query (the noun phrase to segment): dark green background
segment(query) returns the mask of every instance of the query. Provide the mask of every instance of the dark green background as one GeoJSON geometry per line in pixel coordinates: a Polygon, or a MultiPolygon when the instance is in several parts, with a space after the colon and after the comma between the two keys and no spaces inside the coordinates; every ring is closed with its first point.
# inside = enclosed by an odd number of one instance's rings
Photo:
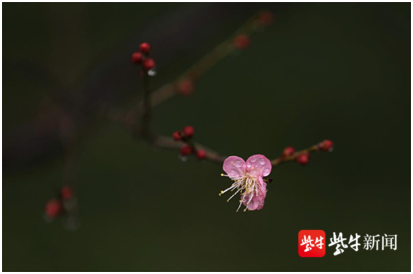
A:
{"type": "MultiPolygon", "coordinates": [[[[3,174],[3,271],[326,271],[410,271],[411,246],[410,115],[410,3],[348,4],[291,4],[277,11],[277,5],[270,6],[276,17],[275,23],[264,32],[253,35],[251,46],[241,54],[224,59],[201,79],[193,96],[189,98],[176,97],[155,109],[154,129],[165,136],[189,123],[195,127],[197,140],[227,155],[235,154],[245,158],[260,152],[271,158],[277,157],[286,145],[302,149],[327,138],[335,142],[334,153],[315,153],[306,167],[291,163],[274,168],[264,209],[258,212],[236,213],[237,204],[216,195],[231,182],[219,176],[222,168],[212,163],[200,163],[193,159],[183,164],[173,151],[154,151],[142,143],[136,142],[125,130],[107,123],[95,128],[79,146],[77,191],[82,225],[77,232],[66,231],[59,221],[48,225],[41,217],[45,203],[52,195],[52,189],[62,181],[63,163],[62,156],[29,168],[3,174]],[[323,229],[329,239],[333,232],[342,232],[347,239],[352,234],[398,234],[398,251],[372,251],[347,249],[343,254],[334,257],[330,246],[324,258],[300,258],[297,251],[297,233],[304,229],[323,229]]],[[[53,70],[68,82],[78,79],[96,56],[127,40],[133,31],[186,4],[72,4],[59,10],[61,15],[52,16],[54,7],[49,4],[4,4],[3,9],[3,73],[9,69],[5,64],[29,60],[40,68],[53,70]],[[67,49],[67,55],[56,54],[54,41],[59,39],[59,31],[53,30],[53,19],[63,15],[75,18],[74,32],[61,39],[78,39],[78,48],[67,49]]],[[[14,73],[3,79],[3,133],[36,116],[46,83],[14,73]]],[[[170,80],[198,58],[203,50],[191,51],[191,58],[160,68],[157,81],[170,80]]],[[[235,22],[216,34],[217,41],[226,37],[242,22],[235,22]]]]}

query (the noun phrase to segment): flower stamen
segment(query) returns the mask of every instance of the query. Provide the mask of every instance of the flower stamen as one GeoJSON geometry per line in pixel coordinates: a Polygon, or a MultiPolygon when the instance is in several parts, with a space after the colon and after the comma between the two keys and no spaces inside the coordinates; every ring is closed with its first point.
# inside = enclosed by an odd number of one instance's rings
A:
{"type": "Polygon", "coordinates": [[[240,188],[226,201],[228,202],[239,192],[243,189],[241,188],[240,188]]]}
{"type": "Polygon", "coordinates": [[[242,204],[243,201],[243,197],[240,201],[240,203],[236,211],[237,212],[238,212],[242,204]]]}
{"type": "MultiPolygon", "coordinates": [[[[240,177],[232,178],[234,182],[230,187],[220,192],[219,195],[220,196],[225,193],[229,191],[233,191],[236,190],[227,201],[228,202],[237,194],[242,191],[241,196],[240,204],[237,210],[237,213],[242,204],[246,196],[246,195],[250,195],[249,200],[246,205],[246,207],[244,211],[248,210],[248,206],[252,200],[254,196],[258,196],[259,191],[257,190],[259,189],[258,184],[258,179],[248,174],[245,174],[240,177]]],[[[222,176],[229,177],[228,175],[222,174],[220,175],[222,176]]]]}
{"type": "Polygon", "coordinates": [[[270,174],[272,166],[270,161],[264,155],[258,154],[256,155],[250,156],[246,162],[241,158],[237,156],[230,156],[224,161],[223,168],[226,174],[222,173],[221,176],[230,178],[233,181],[230,187],[220,192],[219,196],[227,192],[231,191],[231,194],[227,201],[228,202],[239,193],[240,196],[239,205],[236,211],[238,212],[243,203],[245,207],[244,212],[258,210],[262,209],[266,195],[266,183],[263,178],[270,174]]]}

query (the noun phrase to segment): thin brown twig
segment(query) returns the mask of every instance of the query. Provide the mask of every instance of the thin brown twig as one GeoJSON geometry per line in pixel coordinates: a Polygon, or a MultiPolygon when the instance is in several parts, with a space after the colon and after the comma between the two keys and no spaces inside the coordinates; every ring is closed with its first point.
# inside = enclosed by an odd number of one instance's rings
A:
{"type": "MultiPolygon", "coordinates": [[[[172,138],[164,136],[159,136],[152,133],[151,138],[147,138],[139,132],[137,132],[137,136],[141,139],[147,141],[151,146],[156,147],[170,149],[178,149],[182,147],[183,143],[176,141],[172,138]]],[[[136,112],[126,113],[114,110],[109,112],[107,118],[113,122],[124,125],[126,129],[136,132],[136,125],[134,121],[134,117],[136,116],[136,112]]],[[[226,157],[221,155],[217,152],[197,142],[193,142],[193,146],[194,146],[196,150],[204,150],[206,153],[206,160],[221,164],[226,157]]]]}
{"type": "MultiPolygon", "coordinates": [[[[255,14],[226,40],[225,40],[217,46],[209,53],[202,58],[191,67],[179,76],[176,81],[167,84],[151,93],[151,106],[154,107],[178,94],[179,94],[178,84],[183,80],[189,80],[193,82],[197,80],[210,69],[221,60],[236,50],[237,50],[233,43],[234,37],[240,34],[244,34],[248,35],[254,32],[261,26],[258,20],[258,16],[263,12],[259,12],[255,14]]],[[[142,107],[143,102],[139,102],[138,107],[142,107]]]]}
{"type": "Polygon", "coordinates": [[[315,151],[319,151],[319,145],[317,144],[318,145],[314,145],[309,148],[299,151],[298,151],[293,154],[289,156],[284,157],[282,156],[275,159],[271,161],[272,166],[276,166],[282,163],[283,163],[295,160],[297,156],[306,153],[310,153],[315,151]]]}
{"type": "MultiPolygon", "coordinates": [[[[140,115],[140,130],[136,131],[137,128],[136,119],[137,112],[133,110],[126,112],[118,111],[114,109],[108,109],[106,112],[109,119],[114,122],[120,123],[130,130],[137,133],[137,136],[141,139],[146,141],[154,147],[174,149],[178,149],[182,147],[183,143],[175,141],[173,138],[162,136],[158,136],[151,131],[150,126],[150,99],[148,100],[144,98],[143,102],[145,102],[144,106],[143,111],[140,115]],[[148,114],[144,113],[148,110],[148,114]]],[[[205,160],[208,160],[220,164],[222,164],[226,157],[221,155],[217,152],[201,144],[191,141],[191,145],[195,150],[203,150],[206,152],[206,156],[205,160]]],[[[150,86],[144,83],[144,97],[150,95],[150,86]]]]}
{"type": "Polygon", "coordinates": [[[143,89],[144,93],[143,100],[143,105],[140,122],[140,129],[139,133],[143,138],[149,140],[147,141],[152,141],[153,139],[153,133],[152,133],[150,124],[151,122],[151,108],[152,110],[151,101],[151,92],[148,73],[145,70],[142,74],[143,84],[143,89]]]}
{"type": "MultiPolygon", "coordinates": [[[[144,95],[143,100],[139,103],[137,108],[133,109],[126,113],[119,113],[112,115],[112,119],[122,123],[130,129],[136,128],[135,120],[130,121],[130,117],[136,117],[135,115],[140,114],[141,129],[137,135],[155,147],[177,149],[181,148],[184,143],[175,141],[173,138],[162,136],[157,136],[150,131],[150,118],[151,108],[156,106],[178,94],[179,94],[178,85],[182,80],[186,80],[195,81],[204,74],[217,63],[236,49],[233,42],[235,36],[242,33],[247,35],[256,30],[259,25],[257,19],[258,13],[253,16],[234,33],[229,39],[225,40],[178,77],[176,81],[171,82],[152,92],[149,87],[149,78],[147,74],[143,75],[144,95]]],[[[203,149],[206,153],[206,159],[216,163],[222,164],[226,157],[202,145],[191,140],[188,144],[192,147],[194,151],[203,149]]],[[[309,153],[319,150],[319,145],[317,144],[288,156],[281,156],[271,161],[272,166],[276,166],[282,163],[294,161],[300,154],[309,153]]]]}
{"type": "MultiPolygon", "coordinates": [[[[120,121],[129,128],[135,128],[135,124],[136,120],[130,118],[140,112],[140,130],[138,134],[141,138],[147,141],[154,146],[166,148],[180,148],[183,144],[175,141],[171,138],[154,135],[150,130],[150,120],[151,108],[156,106],[179,93],[178,86],[179,82],[185,79],[195,81],[204,74],[217,63],[237,49],[233,44],[233,38],[242,33],[247,35],[253,32],[260,26],[257,20],[260,12],[255,14],[245,23],[229,38],[221,43],[187,70],[178,77],[176,81],[167,84],[155,91],[151,92],[149,86],[149,77],[145,72],[143,76],[144,94],[143,100],[139,102],[136,109],[131,110],[126,114],[117,113],[117,114],[112,113],[110,118],[115,121],[120,121]]],[[[225,157],[214,151],[198,143],[192,142],[191,146],[196,150],[204,150],[206,153],[206,159],[218,163],[222,163],[225,157]]]]}
{"type": "MultiPolygon", "coordinates": [[[[173,139],[173,138],[162,136],[157,136],[152,144],[157,147],[164,148],[178,149],[182,146],[182,142],[178,142],[173,139]]],[[[196,149],[200,149],[205,151],[206,153],[206,160],[207,160],[220,164],[222,164],[226,157],[221,155],[217,152],[205,146],[198,143],[194,142],[194,145],[196,149]]]]}

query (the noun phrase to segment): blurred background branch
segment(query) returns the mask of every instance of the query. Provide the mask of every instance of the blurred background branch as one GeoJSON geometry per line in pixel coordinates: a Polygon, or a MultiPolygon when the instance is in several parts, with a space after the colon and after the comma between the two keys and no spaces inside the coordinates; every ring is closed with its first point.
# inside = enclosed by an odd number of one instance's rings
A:
{"type": "MultiPolygon", "coordinates": [[[[3,163],[5,171],[28,165],[40,160],[47,159],[64,151],[62,142],[59,137],[59,113],[64,112],[65,117],[69,117],[79,134],[79,141],[83,138],[95,120],[95,113],[105,112],[109,108],[123,105],[131,96],[136,97],[127,87],[132,84],[136,85],[138,80],[133,64],[125,65],[130,59],[130,53],[134,51],[141,41],[150,41],[153,46],[158,68],[164,68],[185,56],[198,54],[206,49],[206,45],[212,46],[216,38],[216,31],[223,26],[228,25],[232,26],[244,21],[263,5],[249,3],[237,5],[231,4],[196,4],[182,5],[175,8],[170,12],[153,20],[150,24],[139,30],[135,30],[129,41],[120,44],[109,54],[102,52],[95,53],[94,61],[90,58],[87,32],[90,28],[85,9],[85,4],[78,4],[53,4],[45,6],[44,13],[52,20],[51,45],[52,52],[50,70],[54,73],[42,78],[46,86],[50,83],[56,83],[47,94],[47,104],[42,106],[43,115],[37,117],[35,121],[30,121],[6,132],[3,143],[3,163]],[[84,70],[68,72],[66,68],[71,63],[81,61],[84,65],[84,70]],[[86,65],[90,60],[92,65],[86,65]]],[[[165,80],[165,74],[158,79],[157,86],[165,80]]],[[[33,72],[38,74],[34,67],[33,72]]],[[[284,6],[279,4],[279,9],[284,6]]]]}

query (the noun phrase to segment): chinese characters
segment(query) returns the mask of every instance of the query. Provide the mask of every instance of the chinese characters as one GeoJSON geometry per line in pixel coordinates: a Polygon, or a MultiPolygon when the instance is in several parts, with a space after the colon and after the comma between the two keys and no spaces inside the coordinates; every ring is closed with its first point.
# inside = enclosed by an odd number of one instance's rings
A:
{"type": "MultiPolygon", "coordinates": [[[[363,249],[368,250],[384,250],[387,248],[391,250],[397,250],[397,235],[390,235],[384,234],[384,236],[376,235],[372,235],[366,234],[363,241],[364,245],[363,249]]],[[[347,245],[345,242],[348,238],[343,238],[341,231],[337,236],[335,232],[333,232],[333,236],[330,240],[330,244],[327,246],[336,246],[336,249],[334,253],[334,256],[344,253],[345,249],[347,249],[349,244],[353,250],[357,252],[361,244],[359,242],[360,234],[359,236],[356,232],[354,238],[351,234],[347,245]]]]}

